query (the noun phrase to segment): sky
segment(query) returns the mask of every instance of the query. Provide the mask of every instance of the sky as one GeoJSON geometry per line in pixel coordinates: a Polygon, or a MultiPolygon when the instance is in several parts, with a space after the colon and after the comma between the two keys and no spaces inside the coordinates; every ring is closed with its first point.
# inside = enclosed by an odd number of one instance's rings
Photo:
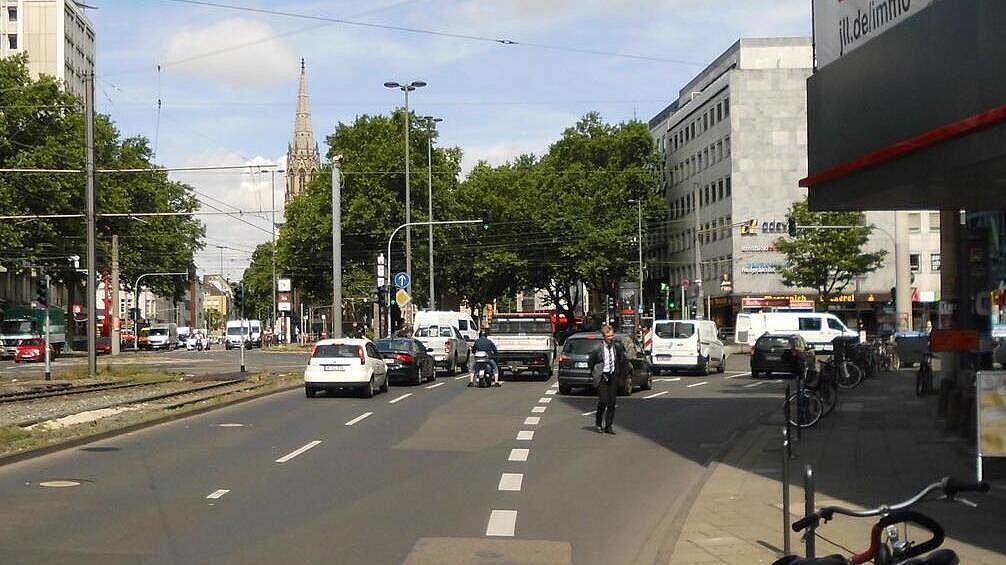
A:
{"type": "MultiPolygon", "coordinates": [[[[423,80],[429,84],[410,95],[410,106],[417,114],[441,117],[439,144],[463,149],[465,172],[481,159],[497,165],[523,153],[542,153],[584,114],[597,110],[607,122],[647,121],[670,103],[686,83],[741,37],[810,37],[812,0],[209,0],[87,0],[97,36],[96,99],[99,111],[110,115],[124,136],[148,137],[162,167],[282,164],[292,136],[301,57],[307,65],[314,133],[324,160],[326,136],[358,115],[388,113],[404,104],[401,91],[383,88],[383,82],[423,80]]],[[[281,209],[286,185],[282,176],[249,169],[173,174],[173,178],[193,186],[206,211],[255,211],[281,209]]],[[[256,245],[271,239],[269,214],[253,216],[201,216],[207,227],[206,248],[195,257],[199,272],[239,279],[256,245]]]]}

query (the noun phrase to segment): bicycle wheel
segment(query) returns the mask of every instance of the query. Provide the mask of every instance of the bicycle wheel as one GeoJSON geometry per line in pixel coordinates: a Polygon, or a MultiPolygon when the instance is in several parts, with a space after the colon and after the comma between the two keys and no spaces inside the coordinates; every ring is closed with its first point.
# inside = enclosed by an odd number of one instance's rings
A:
{"type": "Polygon", "coordinates": [[[833,381],[828,382],[822,382],[820,387],[816,391],[822,401],[823,405],[822,417],[828,415],[833,411],[837,404],[838,396],[838,385],[833,381]]]}
{"type": "Polygon", "coordinates": [[[924,361],[920,366],[917,372],[916,387],[916,394],[919,396],[927,394],[932,391],[932,369],[924,361]]]}
{"type": "Polygon", "coordinates": [[[835,369],[835,379],[839,387],[846,389],[851,389],[861,385],[863,378],[863,373],[861,369],[853,363],[847,361],[838,365],[835,369]]]}
{"type": "Polygon", "coordinates": [[[896,371],[900,369],[900,359],[896,352],[892,351],[888,351],[886,355],[887,357],[888,370],[896,371]]]}
{"type": "Polygon", "coordinates": [[[786,402],[789,406],[789,420],[791,425],[802,428],[807,428],[817,423],[820,419],[822,415],[824,406],[820,397],[814,392],[807,390],[798,390],[787,398],[786,402]]]}

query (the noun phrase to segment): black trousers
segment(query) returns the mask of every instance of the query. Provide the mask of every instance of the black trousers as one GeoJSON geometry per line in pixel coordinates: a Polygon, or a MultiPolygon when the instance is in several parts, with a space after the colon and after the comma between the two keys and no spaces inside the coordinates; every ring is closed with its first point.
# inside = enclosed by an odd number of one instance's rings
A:
{"type": "Polygon", "coordinates": [[[609,373],[604,373],[602,381],[597,390],[598,396],[598,402],[595,420],[597,426],[602,426],[609,429],[612,426],[615,412],[615,402],[617,394],[617,386],[615,374],[609,373]]]}

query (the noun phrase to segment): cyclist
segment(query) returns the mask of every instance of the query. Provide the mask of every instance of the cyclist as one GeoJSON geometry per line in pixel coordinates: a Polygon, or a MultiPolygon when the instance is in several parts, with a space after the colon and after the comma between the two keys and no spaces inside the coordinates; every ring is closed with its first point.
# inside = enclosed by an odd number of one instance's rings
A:
{"type": "Polygon", "coordinates": [[[500,386],[499,375],[499,368],[496,359],[498,351],[494,343],[488,337],[488,331],[484,329],[480,330],[478,339],[474,343],[472,348],[473,352],[485,352],[488,356],[488,364],[493,375],[494,382],[493,386],[500,386]]]}

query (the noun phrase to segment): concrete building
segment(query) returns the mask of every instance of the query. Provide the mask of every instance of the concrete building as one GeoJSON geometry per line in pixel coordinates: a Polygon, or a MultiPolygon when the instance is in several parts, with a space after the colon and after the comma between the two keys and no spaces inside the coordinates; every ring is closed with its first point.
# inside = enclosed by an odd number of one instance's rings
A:
{"type": "Polygon", "coordinates": [[[43,75],[52,76],[64,83],[67,90],[83,100],[85,93],[85,76],[95,68],[95,33],[93,25],[80,5],[72,0],[0,0],[0,57],[4,58],[24,52],[28,54],[28,68],[34,78],[43,75]]]}
{"type": "MultiPolygon", "coordinates": [[[[695,241],[699,243],[703,292],[706,300],[702,307],[721,326],[731,327],[739,309],[805,304],[815,298],[811,290],[785,287],[778,272],[785,261],[773,242],[787,233],[786,214],[792,203],[806,197],[806,190],[797,185],[807,173],[807,79],[812,71],[812,46],[809,38],[740,39],[681,89],[676,100],[648,122],[661,157],[658,187],[668,206],[663,221],[650,224],[645,242],[648,271],[645,297],[657,297],[661,283],[669,283],[668,293],[679,303],[682,281],[688,281],[687,302],[691,303],[695,294],[695,241]],[[742,231],[740,224],[754,227],[742,231]]],[[[894,282],[894,212],[867,212],[867,222],[878,227],[865,249],[889,249],[883,268],[847,288],[844,295],[829,307],[850,321],[865,318],[868,324],[878,323],[894,282]]],[[[920,274],[931,272],[932,264],[922,265],[922,257],[939,262],[939,241],[928,238],[930,224],[920,220],[912,245],[918,255],[920,274]]],[[[938,294],[938,275],[931,281],[937,287],[924,289],[938,294]]]]}
{"type": "Polygon", "coordinates": [[[287,183],[286,202],[302,193],[306,187],[317,175],[321,165],[318,146],[314,138],[311,117],[307,80],[304,62],[302,58],[293,141],[288,145],[287,164],[287,183]]]}

